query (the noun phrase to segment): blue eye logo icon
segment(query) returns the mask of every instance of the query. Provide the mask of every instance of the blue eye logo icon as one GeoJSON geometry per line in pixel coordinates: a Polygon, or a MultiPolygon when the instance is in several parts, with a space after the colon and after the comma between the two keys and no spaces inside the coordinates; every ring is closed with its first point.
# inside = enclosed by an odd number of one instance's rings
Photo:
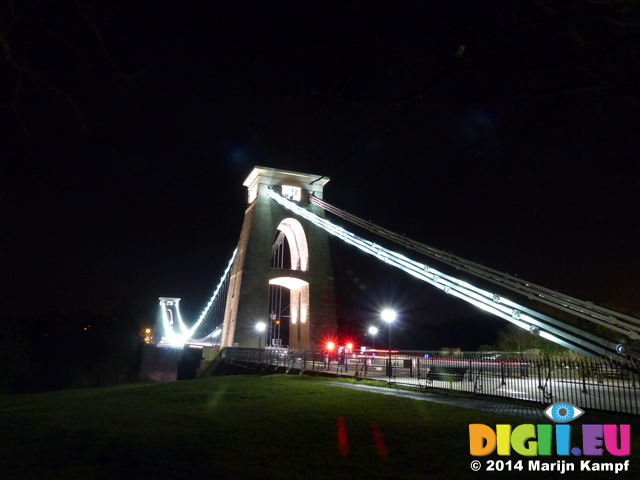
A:
{"type": "Polygon", "coordinates": [[[555,422],[560,423],[566,423],[574,420],[584,414],[584,411],[578,407],[572,405],[567,403],[557,403],[550,406],[545,409],[544,414],[549,418],[555,422]]]}

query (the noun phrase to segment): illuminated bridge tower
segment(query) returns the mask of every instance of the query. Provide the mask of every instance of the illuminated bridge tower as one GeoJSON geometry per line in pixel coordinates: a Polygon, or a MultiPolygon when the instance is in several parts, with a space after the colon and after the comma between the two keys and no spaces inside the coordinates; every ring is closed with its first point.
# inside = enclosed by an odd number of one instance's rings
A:
{"type": "Polygon", "coordinates": [[[238,246],[238,251],[231,272],[221,342],[222,346],[257,347],[261,344],[287,346],[292,349],[307,350],[316,348],[328,338],[334,338],[337,331],[333,274],[327,233],[304,219],[298,218],[267,196],[267,190],[272,189],[318,215],[324,216],[323,210],[307,201],[309,193],[322,198],[323,188],[330,178],[263,167],[255,167],[243,184],[248,188],[248,204],[238,246]],[[267,333],[260,334],[255,328],[260,321],[268,326],[267,333]]]}
{"type": "Polygon", "coordinates": [[[182,331],[186,328],[180,315],[179,306],[180,298],[168,297],[159,297],[161,314],[154,329],[154,336],[152,343],[166,342],[170,343],[175,337],[180,335],[182,331]]]}

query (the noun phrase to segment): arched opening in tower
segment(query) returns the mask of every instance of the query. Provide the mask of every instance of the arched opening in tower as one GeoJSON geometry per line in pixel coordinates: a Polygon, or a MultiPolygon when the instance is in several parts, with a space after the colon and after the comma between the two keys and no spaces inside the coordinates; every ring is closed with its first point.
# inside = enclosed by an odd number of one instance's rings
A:
{"type": "Polygon", "coordinates": [[[309,256],[307,240],[303,227],[298,220],[291,218],[286,218],[278,225],[272,247],[272,253],[271,268],[287,269],[299,271],[308,271],[309,267],[309,256]]]}
{"type": "MultiPolygon", "coordinates": [[[[267,345],[275,347],[286,347],[294,349],[311,349],[308,318],[309,314],[309,283],[290,274],[279,276],[269,281],[269,330],[267,334],[267,345]]],[[[275,269],[293,271],[308,271],[309,265],[309,257],[307,240],[303,227],[297,219],[287,218],[281,222],[277,228],[272,247],[271,268],[275,269]]]]}
{"type": "Polygon", "coordinates": [[[309,285],[306,281],[291,277],[279,277],[269,280],[269,304],[270,322],[268,336],[268,345],[275,347],[280,347],[298,350],[307,350],[311,348],[310,340],[309,315],[309,285]]]}

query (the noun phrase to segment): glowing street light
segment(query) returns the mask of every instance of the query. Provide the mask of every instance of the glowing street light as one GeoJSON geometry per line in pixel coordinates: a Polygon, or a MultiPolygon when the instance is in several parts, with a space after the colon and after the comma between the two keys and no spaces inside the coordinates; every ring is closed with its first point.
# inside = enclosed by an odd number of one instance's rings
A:
{"type": "Polygon", "coordinates": [[[392,375],[391,350],[391,323],[395,320],[397,315],[395,311],[388,309],[386,309],[381,312],[381,317],[383,321],[387,323],[388,327],[388,344],[389,354],[387,370],[390,383],[392,375]]]}
{"type": "Polygon", "coordinates": [[[368,332],[372,337],[372,349],[375,349],[375,336],[378,332],[378,328],[374,326],[370,326],[368,330],[368,332]]]}
{"type": "Polygon", "coordinates": [[[262,332],[264,332],[266,328],[266,324],[263,322],[258,322],[255,327],[258,332],[259,340],[259,349],[261,349],[261,342],[262,332]]]}
{"type": "MultiPolygon", "coordinates": [[[[143,339],[146,344],[150,344],[151,343],[152,337],[151,332],[152,332],[151,328],[147,328],[144,330],[144,334],[143,339]]],[[[87,330],[87,328],[84,329],[87,330]]]]}
{"type": "Polygon", "coordinates": [[[386,309],[381,312],[381,316],[382,320],[388,323],[390,323],[394,321],[397,315],[395,311],[388,309],[386,309]]]}

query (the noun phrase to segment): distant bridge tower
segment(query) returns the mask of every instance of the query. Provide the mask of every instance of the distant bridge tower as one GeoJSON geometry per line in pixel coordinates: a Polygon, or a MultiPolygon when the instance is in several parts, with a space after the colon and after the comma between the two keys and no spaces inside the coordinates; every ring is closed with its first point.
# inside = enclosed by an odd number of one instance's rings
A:
{"type": "Polygon", "coordinates": [[[160,341],[171,342],[173,338],[179,336],[184,327],[180,314],[179,307],[180,298],[170,297],[160,297],[159,300],[161,313],[154,329],[154,338],[152,339],[152,343],[159,343],[160,341]]]}
{"type": "Polygon", "coordinates": [[[248,204],[238,246],[238,250],[231,272],[221,342],[221,346],[258,347],[260,339],[263,345],[286,345],[295,350],[309,350],[317,347],[328,338],[334,338],[337,331],[333,274],[327,233],[301,218],[297,218],[266,195],[269,188],[295,201],[301,206],[323,217],[323,210],[307,201],[309,193],[322,198],[323,188],[330,178],[264,167],[255,167],[243,184],[248,188],[248,204]],[[258,322],[265,322],[269,327],[266,336],[255,329],[258,322]]]}

